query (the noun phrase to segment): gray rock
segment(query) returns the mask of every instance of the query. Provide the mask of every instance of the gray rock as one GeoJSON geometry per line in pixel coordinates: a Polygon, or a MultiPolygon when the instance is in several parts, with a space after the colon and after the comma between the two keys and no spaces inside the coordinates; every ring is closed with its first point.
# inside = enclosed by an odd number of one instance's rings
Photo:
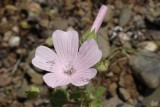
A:
{"type": "Polygon", "coordinates": [[[124,7],[121,12],[120,16],[119,21],[120,26],[124,26],[128,24],[131,18],[132,14],[132,10],[130,8],[126,7],[124,7]]]}
{"type": "Polygon", "coordinates": [[[118,105],[116,106],[118,107],[134,107],[134,106],[126,103],[122,103],[118,105]]]}
{"type": "Polygon", "coordinates": [[[120,94],[125,101],[128,101],[129,100],[131,96],[129,92],[125,89],[124,88],[120,88],[119,90],[120,94]]]}
{"type": "Polygon", "coordinates": [[[100,49],[102,52],[102,56],[103,58],[107,58],[109,56],[110,52],[110,45],[108,39],[107,31],[104,27],[103,29],[101,29],[99,34],[98,37],[98,45],[100,49]]]}
{"type": "MultiPolygon", "coordinates": [[[[154,102],[155,103],[159,103],[160,105],[160,85],[151,95],[144,98],[144,104],[148,106],[152,106],[154,102]]],[[[157,105],[157,107],[158,107],[158,106],[157,105]]]]}
{"type": "Polygon", "coordinates": [[[155,53],[143,50],[143,51],[138,52],[137,54],[130,57],[129,62],[129,63],[133,70],[135,74],[139,79],[140,80],[147,86],[154,89],[158,87],[160,83],[160,55],[156,54],[155,53]]]}
{"type": "Polygon", "coordinates": [[[119,104],[123,102],[116,96],[108,100],[106,100],[104,101],[102,107],[117,107],[118,103],[119,104]]]}

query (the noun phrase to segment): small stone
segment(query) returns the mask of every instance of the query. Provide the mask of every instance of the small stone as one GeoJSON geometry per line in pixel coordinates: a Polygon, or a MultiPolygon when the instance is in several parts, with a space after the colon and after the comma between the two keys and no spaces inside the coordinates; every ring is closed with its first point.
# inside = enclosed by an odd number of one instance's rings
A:
{"type": "Polygon", "coordinates": [[[146,42],[142,42],[138,44],[138,47],[145,49],[152,52],[156,51],[158,48],[158,46],[156,45],[157,44],[152,41],[148,41],[146,42]]]}
{"type": "Polygon", "coordinates": [[[125,103],[120,103],[122,104],[119,104],[115,107],[133,107],[135,106],[125,103]]]}
{"type": "Polygon", "coordinates": [[[125,89],[124,88],[120,88],[119,90],[120,94],[123,99],[123,100],[128,101],[131,97],[130,93],[125,89]]]}
{"type": "Polygon", "coordinates": [[[25,29],[27,29],[31,26],[27,23],[29,22],[23,21],[21,23],[20,21],[20,26],[25,29]]]}
{"type": "Polygon", "coordinates": [[[9,40],[9,46],[12,47],[16,47],[20,45],[20,40],[21,40],[19,36],[12,36],[9,40]]]}
{"type": "Polygon", "coordinates": [[[7,58],[8,61],[10,65],[12,65],[16,63],[17,59],[16,58],[16,54],[12,53],[10,53],[7,58]]]}
{"type": "Polygon", "coordinates": [[[39,4],[35,2],[31,2],[30,4],[29,2],[28,9],[32,12],[39,13],[42,9],[40,5],[41,4],[39,4]]]}
{"type": "Polygon", "coordinates": [[[19,27],[18,26],[14,26],[12,29],[15,33],[19,33],[19,27]]]}
{"type": "Polygon", "coordinates": [[[32,103],[30,102],[25,102],[24,105],[24,107],[34,107],[32,103]]]}
{"type": "Polygon", "coordinates": [[[130,40],[130,39],[126,33],[121,32],[118,34],[119,40],[120,38],[121,43],[123,43],[130,40]]]}
{"type": "Polygon", "coordinates": [[[45,44],[49,46],[53,46],[53,42],[52,37],[48,37],[45,41],[45,44]]]}
{"type": "Polygon", "coordinates": [[[19,48],[16,50],[16,54],[17,53],[21,55],[25,55],[27,52],[28,51],[24,48],[19,48]]]}
{"type": "Polygon", "coordinates": [[[12,35],[12,32],[10,31],[8,31],[4,33],[3,41],[6,42],[8,42],[12,35]]]}
{"type": "Polygon", "coordinates": [[[49,21],[47,19],[43,19],[41,20],[40,21],[40,25],[43,27],[48,28],[49,21]]]}
{"type": "Polygon", "coordinates": [[[122,9],[124,5],[124,4],[122,1],[118,0],[117,0],[113,3],[115,3],[115,7],[119,9],[122,9]]]}
{"type": "Polygon", "coordinates": [[[147,39],[153,39],[155,41],[159,41],[160,39],[160,34],[159,36],[160,32],[159,30],[147,30],[144,34],[147,39]]]}
{"type": "Polygon", "coordinates": [[[0,74],[0,87],[2,87],[10,84],[12,80],[12,78],[7,74],[4,73],[0,74]]]}
{"type": "Polygon", "coordinates": [[[110,92],[112,96],[116,96],[117,93],[116,92],[118,86],[117,83],[113,82],[115,83],[112,83],[109,87],[109,92],[110,92]]]}
{"type": "Polygon", "coordinates": [[[102,103],[102,107],[117,107],[118,104],[123,102],[116,96],[108,100],[104,100],[103,105],[102,103]]]}
{"type": "Polygon", "coordinates": [[[114,76],[113,72],[110,72],[105,75],[108,77],[113,77],[114,76]]]}
{"type": "Polygon", "coordinates": [[[22,104],[16,101],[13,101],[12,104],[8,105],[10,107],[22,107],[22,104]]]}
{"type": "Polygon", "coordinates": [[[149,51],[153,51],[152,52],[157,50],[158,48],[158,46],[153,42],[147,42],[147,44],[144,48],[149,51]]]}
{"type": "Polygon", "coordinates": [[[52,25],[55,29],[59,29],[66,30],[68,27],[68,20],[64,19],[60,17],[56,17],[50,24],[52,24],[52,25]]]}
{"type": "Polygon", "coordinates": [[[128,24],[131,18],[132,14],[132,10],[130,8],[124,7],[121,12],[119,20],[119,25],[123,27],[124,26],[128,24]]]}

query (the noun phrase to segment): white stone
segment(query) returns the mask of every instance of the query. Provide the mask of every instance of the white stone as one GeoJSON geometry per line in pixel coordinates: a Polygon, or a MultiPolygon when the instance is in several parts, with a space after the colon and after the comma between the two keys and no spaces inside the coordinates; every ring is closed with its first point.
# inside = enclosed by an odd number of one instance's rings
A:
{"type": "Polygon", "coordinates": [[[11,47],[15,47],[19,46],[20,42],[20,40],[21,40],[19,36],[12,36],[9,40],[9,46],[11,47]]]}

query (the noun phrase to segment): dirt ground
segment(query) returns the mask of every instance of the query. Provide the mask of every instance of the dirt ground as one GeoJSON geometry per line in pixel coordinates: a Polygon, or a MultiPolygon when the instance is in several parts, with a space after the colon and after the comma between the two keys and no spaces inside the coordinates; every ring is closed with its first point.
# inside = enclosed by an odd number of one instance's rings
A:
{"type": "MultiPolygon", "coordinates": [[[[98,11],[98,10],[103,3],[108,6],[108,10],[98,34],[98,35],[104,37],[99,39],[99,44],[103,53],[103,58],[110,62],[109,63],[105,71],[99,73],[93,81],[95,81],[97,86],[105,86],[107,91],[106,92],[103,107],[160,107],[160,78],[160,64],[159,57],[160,49],[159,51],[160,43],[160,0],[0,0],[0,107],[53,107],[47,98],[43,97],[49,94],[53,89],[48,87],[43,81],[42,77],[46,72],[34,67],[31,63],[36,47],[43,45],[53,48],[52,40],[51,37],[54,30],[66,30],[72,28],[78,31],[80,36],[91,27],[98,11]],[[24,94],[26,89],[32,85],[34,84],[40,87],[40,98],[33,100],[28,100],[24,94]],[[154,58],[148,59],[140,56],[146,54],[154,58]],[[146,63],[147,61],[151,61],[151,63],[146,63]],[[140,73],[144,70],[144,74],[140,73]]],[[[71,105],[68,107],[76,107],[71,105]]]]}

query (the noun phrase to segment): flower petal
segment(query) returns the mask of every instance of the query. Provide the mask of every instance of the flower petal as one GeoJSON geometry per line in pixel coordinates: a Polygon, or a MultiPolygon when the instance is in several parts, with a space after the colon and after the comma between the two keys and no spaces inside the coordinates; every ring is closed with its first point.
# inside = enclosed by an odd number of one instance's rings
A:
{"type": "Polygon", "coordinates": [[[68,78],[68,75],[63,74],[59,72],[54,72],[56,73],[48,73],[43,76],[43,78],[46,84],[51,87],[54,88],[58,86],[64,86],[69,84],[70,82],[70,78],[68,78]]]}
{"type": "Polygon", "coordinates": [[[79,42],[78,34],[75,30],[71,30],[66,32],[60,30],[56,30],[53,34],[53,36],[52,36],[55,49],[57,54],[61,60],[65,65],[69,63],[74,63],[75,60],[78,52],[78,48],[79,42]]]}
{"type": "Polygon", "coordinates": [[[72,75],[71,78],[71,83],[76,86],[82,86],[88,84],[90,79],[92,79],[97,73],[96,69],[92,69],[94,68],[83,71],[79,71],[72,75]]]}
{"type": "Polygon", "coordinates": [[[36,49],[35,56],[32,60],[32,64],[38,68],[48,71],[52,71],[53,65],[54,65],[56,56],[57,56],[56,53],[47,47],[43,46],[40,46],[36,49]]]}
{"type": "Polygon", "coordinates": [[[90,40],[85,41],[80,48],[79,52],[78,53],[77,58],[75,62],[74,66],[76,70],[82,70],[82,71],[91,67],[97,63],[98,62],[99,62],[102,56],[102,52],[99,50],[98,45],[94,39],[90,39],[90,40]]]}

